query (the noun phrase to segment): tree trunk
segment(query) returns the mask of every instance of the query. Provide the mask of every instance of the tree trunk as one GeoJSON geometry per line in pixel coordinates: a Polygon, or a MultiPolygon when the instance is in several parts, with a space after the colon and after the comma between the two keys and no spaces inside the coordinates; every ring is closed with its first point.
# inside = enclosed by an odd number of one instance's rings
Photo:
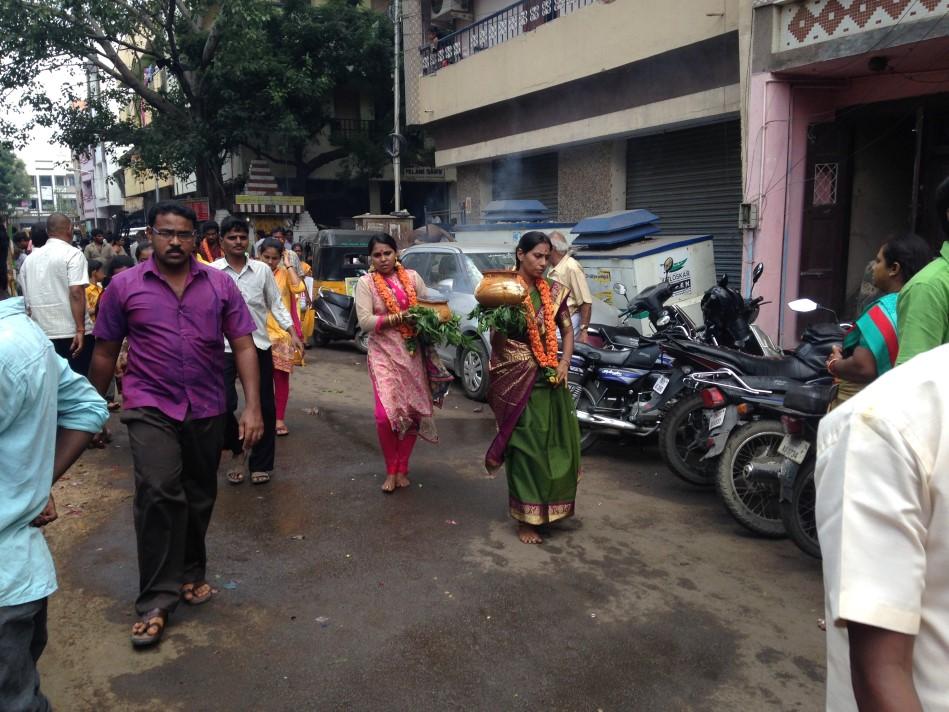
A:
{"type": "Polygon", "coordinates": [[[197,158],[195,171],[196,175],[197,191],[199,196],[208,198],[210,213],[212,217],[216,210],[223,209],[229,209],[221,175],[222,161],[216,157],[197,158]]]}

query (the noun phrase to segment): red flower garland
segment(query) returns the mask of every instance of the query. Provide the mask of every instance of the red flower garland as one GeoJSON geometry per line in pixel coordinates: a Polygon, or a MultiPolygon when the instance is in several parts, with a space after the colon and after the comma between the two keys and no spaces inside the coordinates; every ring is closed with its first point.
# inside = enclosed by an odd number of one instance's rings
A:
{"type": "MultiPolygon", "coordinates": [[[[400,314],[402,310],[393,292],[382,275],[377,271],[373,271],[371,275],[378,293],[383,300],[389,314],[400,314]]],[[[417,295],[415,287],[407,272],[401,263],[397,263],[396,272],[398,278],[409,299],[409,308],[417,306],[417,295]]],[[[410,324],[401,323],[398,327],[403,339],[407,341],[415,337],[416,333],[414,328],[410,324]]]]}
{"type": "MultiPolygon", "coordinates": [[[[542,278],[537,278],[534,283],[540,296],[542,316],[545,329],[544,339],[542,343],[537,323],[537,315],[528,289],[524,302],[524,306],[527,316],[527,325],[528,335],[533,355],[540,366],[546,368],[556,369],[559,363],[554,313],[550,289],[547,281],[542,278]]],[[[527,287],[522,277],[518,276],[519,280],[527,287]]]]}

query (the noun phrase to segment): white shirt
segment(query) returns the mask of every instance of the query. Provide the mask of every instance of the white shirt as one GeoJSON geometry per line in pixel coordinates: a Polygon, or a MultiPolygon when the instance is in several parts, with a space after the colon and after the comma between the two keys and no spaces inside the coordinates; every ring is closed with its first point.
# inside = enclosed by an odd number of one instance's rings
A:
{"type": "Polygon", "coordinates": [[[833,712],[857,710],[851,683],[847,620],[914,636],[913,677],[923,708],[928,712],[949,711],[949,375],[949,344],[920,355],[889,372],[827,416],[820,425],[816,471],[818,532],[823,556],[827,634],[827,709],[833,712]]]}
{"type": "MultiPolygon", "coordinates": [[[[76,327],[70,304],[69,287],[88,285],[88,271],[87,260],[80,250],[60,239],[50,237],[44,246],[34,249],[23,263],[19,275],[20,282],[30,315],[50,339],[73,338],[76,334],[76,327]]],[[[92,327],[90,316],[85,314],[85,333],[91,333],[92,327]]],[[[85,309],[85,294],[81,300],[85,309]]]]}
{"type": "MultiPolygon", "coordinates": [[[[238,273],[227,262],[225,258],[219,258],[210,266],[223,271],[235,281],[250,311],[257,328],[253,333],[253,339],[256,347],[261,350],[270,349],[271,345],[267,330],[267,314],[272,314],[279,325],[286,330],[293,326],[292,318],[282,301],[271,269],[264,262],[248,259],[243,269],[238,273]]],[[[225,339],[225,351],[231,352],[230,343],[225,339]]]]}

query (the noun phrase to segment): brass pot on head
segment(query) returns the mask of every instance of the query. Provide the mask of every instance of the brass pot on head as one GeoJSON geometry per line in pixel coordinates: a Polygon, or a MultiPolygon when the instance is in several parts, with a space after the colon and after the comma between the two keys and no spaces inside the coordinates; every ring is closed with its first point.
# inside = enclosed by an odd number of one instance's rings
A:
{"type": "Polygon", "coordinates": [[[514,306],[522,303],[527,295],[527,290],[522,281],[518,279],[517,273],[509,270],[490,270],[483,273],[483,278],[475,292],[475,297],[479,304],[486,308],[496,308],[502,306],[514,306]]]}

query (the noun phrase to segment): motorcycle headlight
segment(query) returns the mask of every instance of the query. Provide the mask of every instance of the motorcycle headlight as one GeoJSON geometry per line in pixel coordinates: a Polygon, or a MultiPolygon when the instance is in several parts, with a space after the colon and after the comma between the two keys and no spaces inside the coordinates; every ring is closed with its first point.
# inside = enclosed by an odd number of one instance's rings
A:
{"type": "Polygon", "coordinates": [[[669,315],[664,312],[657,321],[657,326],[664,327],[668,325],[671,321],[669,315]]]}

